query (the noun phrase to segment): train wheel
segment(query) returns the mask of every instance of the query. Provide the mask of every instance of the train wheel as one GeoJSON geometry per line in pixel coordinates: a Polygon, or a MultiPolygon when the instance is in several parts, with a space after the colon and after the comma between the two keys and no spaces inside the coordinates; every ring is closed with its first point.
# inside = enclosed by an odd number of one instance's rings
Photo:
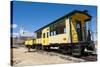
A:
{"type": "Polygon", "coordinates": [[[39,45],[38,48],[40,51],[42,49],[42,45],[39,45]]]}
{"type": "Polygon", "coordinates": [[[70,54],[71,56],[72,52],[72,48],[68,46],[67,49],[67,54],[70,54]]]}
{"type": "Polygon", "coordinates": [[[64,53],[62,54],[67,54],[68,53],[66,49],[68,48],[65,46],[59,46],[59,52],[64,53]]]}
{"type": "Polygon", "coordinates": [[[38,49],[38,46],[36,44],[35,49],[39,50],[38,49]]]}
{"type": "Polygon", "coordinates": [[[36,49],[41,50],[42,48],[42,46],[41,45],[37,45],[36,48],[36,49]]]}
{"type": "Polygon", "coordinates": [[[32,49],[35,49],[35,45],[32,45],[32,49]]]}
{"type": "Polygon", "coordinates": [[[43,44],[42,46],[42,50],[46,50],[46,48],[43,44]]]}
{"type": "Polygon", "coordinates": [[[82,50],[83,52],[81,45],[76,45],[72,47],[72,55],[75,56],[81,56],[82,54],[82,50]]]}
{"type": "Polygon", "coordinates": [[[40,46],[40,50],[42,50],[42,46],[40,46]]]}

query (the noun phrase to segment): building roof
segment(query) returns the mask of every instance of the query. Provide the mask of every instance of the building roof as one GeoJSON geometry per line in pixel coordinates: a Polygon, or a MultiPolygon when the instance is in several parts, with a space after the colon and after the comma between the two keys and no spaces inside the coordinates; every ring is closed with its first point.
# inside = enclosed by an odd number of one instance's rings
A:
{"type": "Polygon", "coordinates": [[[90,19],[87,20],[90,20],[92,18],[91,17],[87,12],[87,10],[81,11],[77,10],[75,10],[71,12],[70,13],[63,16],[52,22],[46,25],[35,31],[36,32],[37,32],[49,26],[50,25],[51,25],[62,19],[66,17],[68,18],[69,17],[76,13],[81,13],[86,15],[90,17],[90,19]]]}

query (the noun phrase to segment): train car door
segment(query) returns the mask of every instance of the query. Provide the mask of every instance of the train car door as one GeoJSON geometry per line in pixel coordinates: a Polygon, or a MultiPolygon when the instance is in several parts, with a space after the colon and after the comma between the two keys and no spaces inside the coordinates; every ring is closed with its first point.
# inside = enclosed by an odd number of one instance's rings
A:
{"type": "Polygon", "coordinates": [[[82,41],[83,37],[82,39],[82,28],[81,21],[76,21],[76,28],[78,41],[82,41]]]}
{"type": "Polygon", "coordinates": [[[42,32],[42,45],[49,45],[49,28],[45,28],[42,32]]]}

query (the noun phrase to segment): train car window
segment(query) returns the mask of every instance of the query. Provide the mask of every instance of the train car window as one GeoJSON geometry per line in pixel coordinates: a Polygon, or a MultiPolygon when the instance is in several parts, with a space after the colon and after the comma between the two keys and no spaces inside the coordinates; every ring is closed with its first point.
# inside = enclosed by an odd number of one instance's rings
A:
{"type": "Polygon", "coordinates": [[[51,36],[50,33],[49,31],[49,36],[51,36]]]}
{"type": "Polygon", "coordinates": [[[53,32],[51,32],[51,36],[53,36],[53,32]]]}
{"type": "Polygon", "coordinates": [[[36,38],[41,38],[41,33],[43,33],[39,31],[39,33],[38,31],[36,36],[38,37],[36,38]]]}
{"type": "Polygon", "coordinates": [[[64,28],[64,33],[66,33],[66,28],[64,28]]]}
{"type": "Polygon", "coordinates": [[[58,35],[58,30],[56,28],[56,35],[58,35]]]}
{"type": "Polygon", "coordinates": [[[77,23],[76,28],[80,29],[80,25],[78,24],[77,23]]]}
{"type": "Polygon", "coordinates": [[[43,38],[45,38],[45,33],[43,33],[43,38]]]}
{"type": "Polygon", "coordinates": [[[56,31],[54,31],[53,34],[56,35],[56,31]]]}
{"type": "Polygon", "coordinates": [[[82,41],[83,37],[82,39],[82,28],[81,21],[77,21],[76,24],[76,28],[78,39],[78,41],[82,41]]]}
{"type": "Polygon", "coordinates": [[[47,32],[47,39],[49,35],[49,32],[47,32]]]}

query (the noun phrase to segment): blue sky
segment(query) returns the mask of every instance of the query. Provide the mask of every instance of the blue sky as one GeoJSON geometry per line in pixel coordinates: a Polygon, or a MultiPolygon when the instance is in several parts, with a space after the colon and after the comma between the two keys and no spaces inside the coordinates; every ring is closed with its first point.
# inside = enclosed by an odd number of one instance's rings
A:
{"type": "Polygon", "coordinates": [[[14,1],[13,4],[13,24],[15,24],[15,27],[13,29],[13,33],[17,33],[18,32],[20,27],[23,26],[25,30],[30,31],[28,32],[33,32],[47,24],[50,23],[55,20],[64,15],[69,13],[74,10],[82,10],[82,11],[86,9],[87,11],[88,9],[88,13],[92,16],[91,25],[93,31],[95,32],[96,30],[96,22],[97,16],[96,12],[97,14],[97,10],[96,6],[91,6],[75,5],[61,4],[57,4],[51,3],[53,4],[49,3],[46,3],[32,2],[16,1],[14,1]]]}

